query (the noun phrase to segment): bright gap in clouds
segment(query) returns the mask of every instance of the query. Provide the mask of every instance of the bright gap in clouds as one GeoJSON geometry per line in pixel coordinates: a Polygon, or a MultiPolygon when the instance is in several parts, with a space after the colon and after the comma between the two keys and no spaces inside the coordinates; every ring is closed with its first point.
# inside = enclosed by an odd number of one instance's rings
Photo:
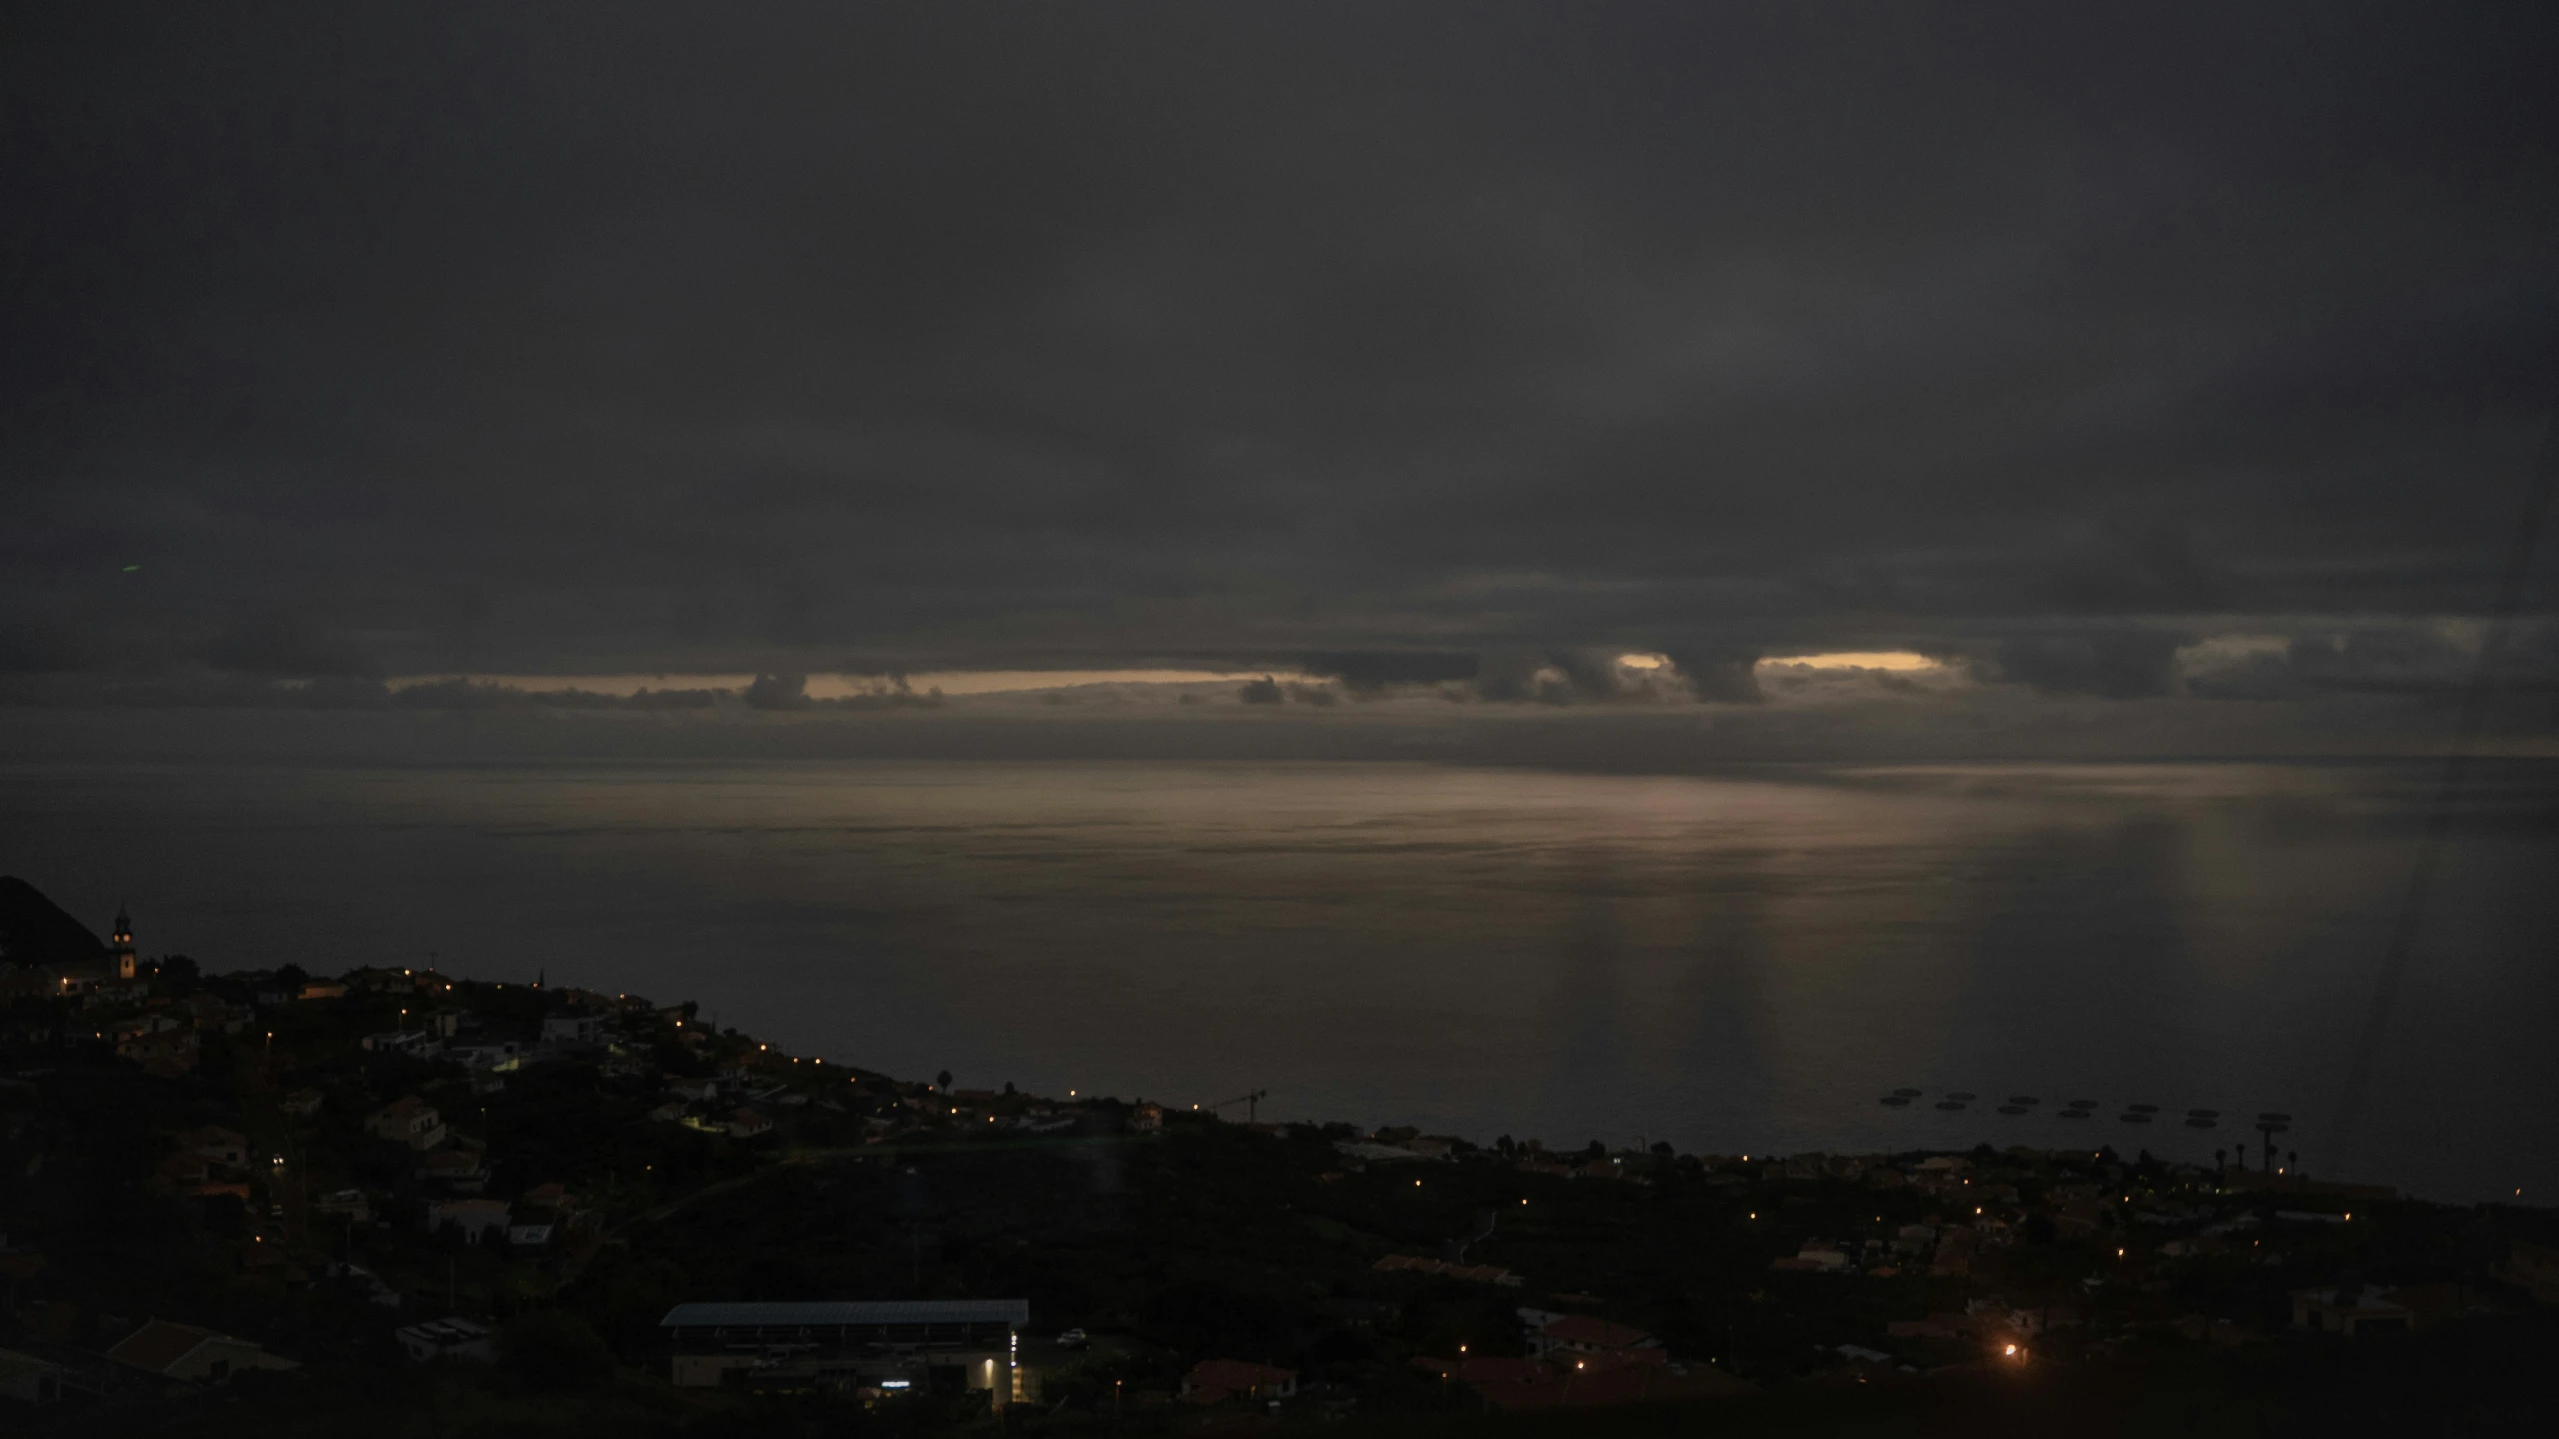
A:
{"type": "MultiPolygon", "coordinates": [[[[919,671],[904,677],[916,695],[938,689],[950,696],[1038,691],[1102,684],[1180,684],[1239,683],[1268,677],[1287,683],[1306,678],[1290,670],[1235,672],[1170,669],[1127,669],[1123,670],[999,671],[919,671]]],[[[543,694],[577,690],[626,698],[640,690],[746,689],[757,677],[750,673],[684,674],[623,674],[567,675],[478,674],[405,676],[390,681],[395,688],[456,678],[543,694]]],[[[830,699],[873,693],[890,685],[889,677],[813,673],[807,676],[806,692],[811,698],[830,699]]]]}
{"type": "MultiPolygon", "coordinates": [[[[1307,683],[1317,678],[1292,670],[1217,671],[1167,668],[1053,670],[917,671],[904,677],[911,692],[920,695],[937,689],[952,697],[1048,691],[1095,685],[1184,685],[1239,684],[1269,677],[1282,683],[1307,683]]],[[[640,690],[744,690],[757,678],[753,673],[567,674],[442,674],[403,676],[390,681],[395,688],[456,678],[542,694],[577,690],[626,698],[640,690]]],[[[1942,669],[1938,661],[1912,651],[1821,652],[1759,659],[1758,667],[1909,672],[1942,669]]],[[[810,673],[804,691],[812,699],[835,699],[875,693],[892,686],[887,676],[810,673]]],[[[1618,667],[1644,675],[1672,669],[1668,655],[1629,651],[1615,656],[1618,667]]]]}
{"type": "MultiPolygon", "coordinates": [[[[1290,670],[1233,672],[1166,669],[1074,671],[967,671],[921,672],[907,676],[910,687],[920,693],[936,687],[949,695],[1017,692],[1102,684],[1166,684],[1239,683],[1268,677],[1283,682],[1301,681],[1306,677],[1290,670]]],[[[810,677],[810,692],[814,695],[867,692],[875,683],[867,678],[843,676],[810,677]]]]}
{"type": "Polygon", "coordinates": [[[1874,652],[1834,652],[1789,656],[1770,656],[1757,661],[1759,666],[1796,666],[1818,669],[1862,669],[1900,671],[1922,670],[1940,668],[1940,662],[1924,655],[1908,651],[1878,651],[1874,652]]]}

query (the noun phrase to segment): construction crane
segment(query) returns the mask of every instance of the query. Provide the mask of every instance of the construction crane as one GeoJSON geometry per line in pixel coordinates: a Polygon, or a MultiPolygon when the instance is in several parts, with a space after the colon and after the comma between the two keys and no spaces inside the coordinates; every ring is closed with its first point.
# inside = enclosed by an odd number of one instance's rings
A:
{"type": "Polygon", "coordinates": [[[1221,1101],[1205,1106],[1211,1112],[1218,1111],[1237,1103],[1245,1103],[1248,1108],[1248,1123],[1257,1122],[1257,1106],[1260,1099],[1267,1096],[1267,1091],[1258,1089],[1245,1095],[1221,1101]]]}

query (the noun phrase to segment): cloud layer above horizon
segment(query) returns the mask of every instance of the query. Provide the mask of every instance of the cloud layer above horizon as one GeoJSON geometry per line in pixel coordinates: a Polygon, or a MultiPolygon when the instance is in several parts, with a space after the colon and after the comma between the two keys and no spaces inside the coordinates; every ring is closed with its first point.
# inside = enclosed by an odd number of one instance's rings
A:
{"type": "MultiPolygon", "coordinates": [[[[1490,703],[1784,705],[1769,657],[1907,650],[1951,681],[1858,680],[1905,698],[1995,688],[2019,701],[2329,706],[2428,703],[2463,683],[2559,376],[2559,13],[2541,5],[1671,9],[1629,6],[622,6],[110,15],[90,6],[30,7],[0,54],[0,166],[13,202],[0,246],[1,697],[54,703],[369,694],[391,675],[737,674],[789,710],[788,678],[1027,670],[1272,672],[1271,688],[1221,696],[1278,710],[1436,695],[1490,703]]],[[[2546,562],[2509,655],[2523,689],[2559,673],[2546,562]]]]}

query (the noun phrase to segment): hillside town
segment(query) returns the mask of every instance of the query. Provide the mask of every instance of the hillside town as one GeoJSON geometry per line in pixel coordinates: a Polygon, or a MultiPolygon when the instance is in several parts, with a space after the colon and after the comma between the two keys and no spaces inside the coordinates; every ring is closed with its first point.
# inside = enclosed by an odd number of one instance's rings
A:
{"type": "Polygon", "coordinates": [[[896,1077],[782,1048],[707,1020],[695,1003],[372,965],[330,976],[142,955],[125,914],[103,941],[11,879],[0,1028],[0,1410],[31,1426],[221,1425],[290,1414],[338,1424],[423,1392],[487,1417],[567,1404],[644,1431],[779,1413],[860,1416],[923,1431],[983,1425],[1158,1433],[1235,1424],[1442,1422],[1799,1402],[2174,1363],[2245,1374],[2317,1356],[2356,1365],[2450,1341],[2547,1344],[2559,1295],[2559,1224],[2537,1207],[2436,1205],[2302,1171],[2271,1151],[2203,1166],[2096,1148],[1729,1156],[1294,1122],[1158,1098],[1030,1094],[1009,1083],[896,1077]]]}

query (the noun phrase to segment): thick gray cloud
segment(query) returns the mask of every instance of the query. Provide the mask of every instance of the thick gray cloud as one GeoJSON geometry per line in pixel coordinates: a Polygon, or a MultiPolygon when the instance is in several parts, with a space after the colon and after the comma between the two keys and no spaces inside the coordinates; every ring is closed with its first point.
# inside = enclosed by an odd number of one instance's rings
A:
{"type": "MultiPolygon", "coordinates": [[[[2476,637],[2451,634],[2434,625],[2364,623],[2341,629],[2311,629],[2241,654],[2199,664],[2184,684],[2190,692],[2204,697],[2265,701],[2302,701],[2343,695],[2394,696],[2438,703],[2450,702],[2484,678],[2491,701],[2507,701],[2559,691],[2559,625],[2544,620],[2512,626],[2493,662],[2484,671],[2476,637]]],[[[2528,703],[2521,706],[2548,727],[2551,719],[2528,703]]]]}
{"type": "Polygon", "coordinates": [[[1764,698],[1756,673],[1758,654],[1684,650],[1675,648],[1666,656],[1702,701],[1730,703],[1758,703],[1764,698]]]}
{"type": "Polygon", "coordinates": [[[2152,697],[2174,693],[2183,682],[2177,654],[2189,638],[2154,628],[2066,634],[2013,636],[2000,644],[1995,654],[1999,677],[2028,684],[2048,694],[2086,694],[2125,699],[2152,697]]]}
{"type": "Polygon", "coordinates": [[[362,676],[373,672],[371,661],[353,636],[309,623],[289,614],[271,614],[248,616],[217,635],[206,656],[216,668],[263,676],[362,676]]]}
{"type": "Polygon", "coordinates": [[[1519,698],[1617,696],[1616,650],[1666,653],[1699,697],[1757,699],[1752,658],[1816,648],[1922,647],[2055,694],[2163,695],[2198,618],[2476,614],[2559,372],[2559,12],[2548,6],[1642,7],[320,6],[131,15],[90,4],[19,8],[0,59],[0,433],[0,669],[339,676],[458,671],[800,672],[1186,662],[1328,675],[1352,695],[1430,683],[1519,698]]]}

